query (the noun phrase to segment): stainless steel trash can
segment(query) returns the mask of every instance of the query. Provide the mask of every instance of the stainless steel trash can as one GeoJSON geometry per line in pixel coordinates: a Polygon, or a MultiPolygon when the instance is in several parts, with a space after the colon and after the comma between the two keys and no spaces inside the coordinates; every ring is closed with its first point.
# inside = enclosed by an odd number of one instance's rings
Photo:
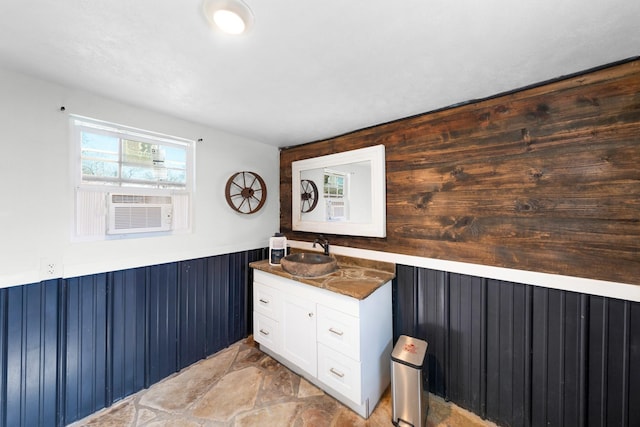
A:
{"type": "Polygon", "coordinates": [[[427,368],[425,361],[425,357],[428,345],[426,341],[407,336],[401,334],[391,354],[392,417],[392,421],[395,426],[402,427],[408,426],[419,427],[425,427],[429,404],[427,368]]]}

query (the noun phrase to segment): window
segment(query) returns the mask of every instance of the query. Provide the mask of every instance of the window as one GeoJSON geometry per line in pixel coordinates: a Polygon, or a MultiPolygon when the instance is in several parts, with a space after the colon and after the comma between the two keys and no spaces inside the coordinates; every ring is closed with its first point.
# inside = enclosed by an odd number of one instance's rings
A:
{"type": "Polygon", "coordinates": [[[189,174],[192,141],[169,138],[155,134],[82,118],[74,117],[73,121],[75,137],[80,149],[80,185],[109,185],[123,187],[136,187],[186,190],[190,189],[189,174]]]}
{"type": "Polygon", "coordinates": [[[324,188],[323,193],[325,198],[340,198],[344,197],[345,193],[345,183],[346,177],[344,173],[332,171],[325,170],[324,175],[324,188]]]}
{"type": "Polygon", "coordinates": [[[323,195],[325,199],[325,221],[347,221],[349,214],[349,207],[347,202],[348,192],[348,173],[325,169],[324,172],[323,195]]]}
{"type": "Polygon", "coordinates": [[[73,153],[77,153],[74,160],[74,183],[76,191],[75,222],[75,238],[108,238],[110,234],[123,234],[190,230],[190,201],[193,184],[194,141],[159,134],[78,116],[71,116],[73,153]],[[126,212],[129,225],[115,231],[114,223],[122,224],[123,218],[121,212],[126,212]],[[146,200],[157,200],[158,195],[163,201],[162,205],[147,203],[146,200]],[[128,205],[122,206],[121,200],[127,200],[128,205]],[[154,213],[158,212],[157,217],[148,217],[154,213]],[[137,197],[123,197],[131,194],[137,197]]]}

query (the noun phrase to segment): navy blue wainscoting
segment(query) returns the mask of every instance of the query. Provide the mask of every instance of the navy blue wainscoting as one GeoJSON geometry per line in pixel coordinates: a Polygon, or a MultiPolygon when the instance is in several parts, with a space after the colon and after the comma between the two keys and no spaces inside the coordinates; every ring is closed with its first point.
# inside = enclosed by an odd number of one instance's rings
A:
{"type": "Polygon", "coordinates": [[[501,425],[514,426],[640,426],[640,336],[640,303],[626,301],[471,276],[398,265],[394,288],[394,339],[401,334],[413,335],[429,342],[427,361],[429,371],[430,391],[501,425]]]}
{"type": "Polygon", "coordinates": [[[0,292],[1,359],[2,363],[0,383],[2,387],[0,394],[1,399],[0,420],[5,426],[25,426],[52,425],[56,419],[57,408],[58,324],[59,306],[58,293],[60,288],[57,280],[5,289],[0,292]]]}
{"type": "Polygon", "coordinates": [[[193,363],[214,353],[247,336],[251,331],[248,297],[251,291],[252,273],[248,266],[249,262],[266,258],[266,248],[250,251],[74,278],[56,280],[0,289],[0,426],[62,426],[86,416],[140,390],[193,363]]]}

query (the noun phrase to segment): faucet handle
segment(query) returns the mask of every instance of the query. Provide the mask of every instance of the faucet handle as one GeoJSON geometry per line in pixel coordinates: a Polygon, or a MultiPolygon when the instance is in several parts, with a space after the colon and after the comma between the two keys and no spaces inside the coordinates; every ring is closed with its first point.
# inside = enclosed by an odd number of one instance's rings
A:
{"type": "Polygon", "coordinates": [[[313,246],[315,248],[316,244],[320,244],[322,246],[325,255],[329,255],[329,241],[323,235],[319,235],[314,241],[313,246]]]}

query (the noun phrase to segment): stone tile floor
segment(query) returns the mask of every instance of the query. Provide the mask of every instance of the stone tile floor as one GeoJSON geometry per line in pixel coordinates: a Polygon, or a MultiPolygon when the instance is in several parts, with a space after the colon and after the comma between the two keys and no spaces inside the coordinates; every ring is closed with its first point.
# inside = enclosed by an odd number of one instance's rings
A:
{"type": "MultiPolygon", "coordinates": [[[[328,427],[366,426],[375,427],[392,426],[391,399],[388,389],[369,419],[365,420],[327,394],[259,350],[256,344],[250,338],[237,343],[207,359],[197,362],[178,373],[107,408],[75,423],[70,426],[133,427],[231,427],[254,426],[328,427]]],[[[427,423],[428,427],[483,426],[496,426],[473,414],[430,394],[430,408],[427,423]]]]}

